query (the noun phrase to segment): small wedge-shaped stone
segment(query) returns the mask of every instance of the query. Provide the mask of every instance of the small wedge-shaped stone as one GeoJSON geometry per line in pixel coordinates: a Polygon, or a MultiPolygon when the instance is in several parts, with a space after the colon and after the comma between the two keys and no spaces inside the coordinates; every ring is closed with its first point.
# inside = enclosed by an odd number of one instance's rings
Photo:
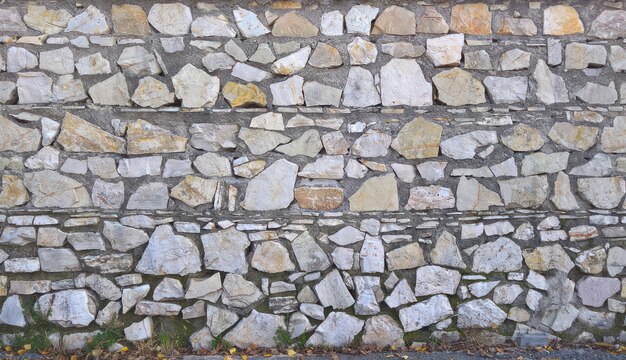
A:
{"type": "Polygon", "coordinates": [[[174,187],[171,190],[170,196],[183,202],[189,206],[194,207],[205,204],[212,203],[217,187],[217,180],[205,179],[195,176],[190,175],[174,187]]]}
{"type": "Polygon", "coordinates": [[[308,64],[316,68],[333,68],[341,66],[343,63],[341,56],[338,50],[334,47],[326,43],[318,42],[309,60],[308,64]]]}
{"type": "Polygon", "coordinates": [[[374,83],[374,78],[369,70],[359,67],[351,67],[349,71],[347,81],[343,92],[344,94],[343,105],[349,107],[367,107],[377,105],[381,103],[381,99],[377,89],[374,83]]]}
{"type": "Polygon", "coordinates": [[[29,4],[27,8],[27,12],[24,17],[24,21],[28,27],[49,35],[59,33],[63,31],[72,17],[66,10],[62,9],[54,10],[48,9],[44,6],[29,4]]]}
{"type": "Polygon", "coordinates": [[[148,76],[139,80],[139,83],[131,99],[136,104],[142,107],[146,107],[157,108],[164,105],[171,104],[174,102],[174,93],[170,92],[166,84],[152,77],[148,76]]]}
{"type": "MultiPolygon", "coordinates": [[[[601,147],[603,152],[612,153],[626,153],[626,117],[622,116],[616,116],[613,122],[613,127],[606,126],[603,128],[601,140],[601,147]]],[[[0,137],[2,136],[0,133],[0,137]]]]}
{"type": "Polygon", "coordinates": [[[264,298],[263,293],[250,281],[245,280],[242,275],[230,273],[225,276],[222,288],[223,292],[222,297],[222,303],[227,306],[238,308],[245,308],[259,301],[264,298]]]}
{"type": "Polygon", "coordinates": [[[137,264],[135,270],[140,273],[154,275],[179,275],[183,276],[201,271],[201,266],[200,253],[194,242],[183,236],[174,234],[172,227],[169,225],[162,225],[157,227],[151,236],[147,246],[141,258],[137,264]]]}
{"type": "Polygon", "coordinates": [[[319,133],[317,130],[311,129],[303,133],[300,138],[294,140],[287,144],[276,147],[277,152],[285,154],[289,156],[296,156],[301,155],[313,158],[321,151],[323,147],[319,133]]]}
{"type": "Polygon", "coordinates": [[[233,15],[235,19],[237,26],[241,33],[244,38],[248,38],[257,37],[268,33],[271,31],[262,23],[261,23],[256,14],[248,10],[241,8],[238,6],[233,9],[233,15]]]}
{"type": "Polygon", "coordinates": [[[144,231],[130,227],[124,226],[117,222],[105,221],[102,233],[109,241],[111,243],[111,247],[115,250],[123,252],[127,252],[144,244],[149,241],[149,237],[144,231]]]}
{"type": "Polygon", "coordinates": [[[414,12],[398,6],[392,5],[381,12],[374,23],[372,34],[378,35],[378,34],[401,35],[415,35],[416,31],[416,17],[414,12]]]}
{"type": "Polygon", "coordinates": [[[345,284],[338,270],[334,269],[324,277],[325,278],[315,286],[315,291],[323,307],[331,307],[334,309],[345,309],[353,305],[355,301],[345,284]]]}
{"type": "Polygon", "coordinates": [[[535,24],[532,19],[517,18],[511,17],[502,18],[499,23],[496,34],[501,35],[529,36],[535,36],[537,33],[537,28],[535,24]]]}
{"type": "Polygon", "coordinates": [[[216,103],[220,88],[220,81],[218,77],[212,76],[190,64],[186,64],[176,75],[172,76],[172,82],[174,86],[176,97],[182,100],[182,106],[191,108],[198,107],[211,107],[216,103]]]}
{"type": "Polygon", "coordinates": [[[222,90],[222,94],[231,106],[232,108],[243,107],[265,107],[267,104],[266,95],[257,85],[250,83],[244,85],[232,82],[228,82],[222,90]]]}
{"type": "Polygon", "coordinates": [[[122,73],[117,73],[109,78],[90,87],[88,92],[94,103],[102,105],[119,106],[126,106],[130,105],[130,98],[125,77],[122,73]]]}
{"type": "Polygon", "coordinates": [[[34,129],[19,126],[10,120],[2,116],[0,116],[0,136],[0,151],[30,152],[38,150],[41,138],[40,132],[35,127],[34,129]]]}
{"type": "Polygon", "coordinates": [[[94,54],[80,58],[76,63],[75,66],[77,70],[80,75],[90,75],[107,74],[111,73],[110,62],[102,56],[100,52],[94,54]]]}
{"type": "Polygon", "coordinates": [[[617,207],[626,193],[626,181],[620,177],[603,177],[599,178],[582,178],[577,180],[578,190],[579,194],[585,199],[591,203],[594,207],[602,209],[612,209],[617,207]]]}
{"type": "Polygon", "coordinates": [[[314,37],[318,35],[319,29],[306,18],[293,12],[290,12],[281,16],[274,22],[272,30],[272,35],[278,37],[299,37],[303,38],[314,37]]]}
{"type": "Polygon", "coordinates": [[[107,23],[105,15],[97,8],[93,5],[89,5],[86,10],[69,20],[65,32],[76,32],[93,35],[98,34],[105,34],[110,32],[110,29],[107,23]]]}
{"type": "Polygon", "coordinates": [[[355,193],[349,198],[350,208],[351,211],[399,211],[399,206],[397,180],[393,174],[388,174],[383,176],[375,177],[367,179],[355,193]]]}
{"type": "Polygon", "coordinates": [[[161,33],[168,35],[184,35],[189,33],[191,22],[192,24],[192,15],[189,7],[180,3],[168,3],[164,4],[160,3],[152,5],[148,14],[148,21],[155,29],[161,33]]]}
{"type": "Polygon", "coordinates": [[[535,80],[537,88],[536,95],[539,100],[545,104],[550,105],[556,103],[565,103],[569,101],[568,92],[563,78],[552,73],[546,63],[543,59],[539,59],[533,74],[533,79],[535,80]]]}
{"type": "Polygon", "coordinates": [[[595,127],[585,126],[580,125],[578,126],[565,122],[558,122],[553,125],[548,134],[548,137],[552,140],[568,149],[579,151],[588,151],[597,141],[597,136],[599,132],[599,129],[595,127]]]}
{"type": "Polygon", "coordinates": [[[91,199],[88,192],[83,184],[71,178],[50,170],[43,170],[43,171],[27,173],[24,176],[24,184],[28,189],[32,195],[31,204],[35,207],[55,207],[64,208],[87,207],[92,205],[91,199]]]}
{"type": "Polygon", "coordinates": [[[441,72],[436,75],[431,79],[438,92],[437,99],[447,105],[453,106],[472,105],[480,104],[486,102],[485,93],[485,89],[482,83],[470,73],[459,68],[453,68],[453,69],[441,72]]]}
{"type": "Polygon", "coordinates": [[[136,155],[141,154],[164,153],[183,152],[186,150],[187,138],[176,135],[167,130],[149,123],[139,118],[138,120],[128,125],[126,136],[128,144],[128,154],[136,155]]]}
{"type": "Polygon", "coordinates": [[[255,129],[241,128],[238,135],[239,139],[243,140],[248,147],[251,153],[255,155],[261,155],[276,148],[278,145],[288,143],[292,139],[277,132],[264,130],[255,129]]]}
{"type": "Polygon", "coordinates": [[[466,265],[463,259],[460,251],[457,245],[456,238],[455,236],[445,230],[438,238],[435,246],[430,253],[430,257],[433,264],[443,266],[447,266],[456,268],[465,269],[466,265]]]}
{"type": "Polygon", "coordinates": [[[2,177],[2,185],[0,193],[0,208],[7,208],[14,207],[26,204],[29,200],[29,196],[28,192],[21,179],[14,175],[4,174],[2,177]]]}
{"type": "Polygon", "coordinates": [[[244,209],[258,211],[275,210],[287,208],[294,199],[293,191],[299,166],[284,159],[275,162],[258,175],[248,182],[244,199],[241,205],[244,209]]]}
{"type": "Polygon", "coordinates": [[[543,23],[543,35],[569,35],[583,33],[584,31],[584,27],[582,21],[580,20],[578,12],[573,7],[565,5],[558,5],[549,7],[544,10],[543,23]]]}
{"type": "Polygon", "coordinates": [[[166,184],[159,182],[154,182],[150,183],[147,183],[140,186],[133,192],[128,201],[127,205],[127,209],[132,210],[136,209],[149,210],[163,210],[167,208],[168,200],[168,189],[166,184]]]}
{"type": "MultiPolygon", "coordinates": [[[[414,59],[393,59],[381,68],[381,94],[383,106],[395,106],[399,105],[418,106],[428,106],[433,104],[432,97],[432,85],[426,81],[420,65],[414,59]]],[[[371,103],[364,106],[375,105],[375,93],[371,92],[372,99],[371,103]]],[[[344,92],[348,90],[348,85],[347,83],[344,92]]],[[[348,94],[344,99],[345,106],[348,94]]],[[[363,89],[358,90],[363,92],[363,89]]]]}
{"type": "Polygon", "coordinates": [[[121,138],[115,136],[84,120],[70,113],[66,113],[62,124],[61,131],[56,142],[62,146],[65,151],[76,152],[120,153],[125,153],[125,141],[121,138]]]}
{"type": "Polygon", "coordinates": [[[483,3],[474,3],[472,4],[462,4],[453,6],[451,15],[450,28],[453,32],[475,35],[491,35],[491,25],[492,15],[487,4],[483,3]]]}
{"type": "Polygon", "coordinates": [[[419,159],[437,157],[439,153],[439,147],[441,140],[441,136],[443,129],[441,125],[430,122],[421,117],[418,117],[403,126],[398,134],[391,144],[391,147],[401,155],[408,159],[419,159]]]}

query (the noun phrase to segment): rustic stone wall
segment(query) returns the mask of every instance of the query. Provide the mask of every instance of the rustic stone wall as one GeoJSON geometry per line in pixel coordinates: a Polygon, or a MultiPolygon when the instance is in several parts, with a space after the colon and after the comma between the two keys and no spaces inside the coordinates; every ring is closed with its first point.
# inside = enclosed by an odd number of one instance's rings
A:
{"type": "Polygon", "coordinates": [[[3,343],[11,344],[41,316],[56,330],[47,335],[55,346],[76,350],[104,328],[124,329],[125,341],[140,341],[156,336],[166,322],[184,322],[195,331],[189,340],[194,349],[208,349],[220,339],[241,348],[277,346],[275,336],[281,327],[307,345],[345,346],[354,342],[377,346],[406,345],[432,338],[454,342],[476,332],[489,341],[539,345],[556,338],[572,341],[624,341],[626,234],[623,199],[626,192],[626,119],[622,103],[626,102],[626,13],[621,2],[538,2],[410,4],[280,1],[154,4],[147,1],[85,1],[79,5],[8,0],[0,4],[0,170],[3,176],[0,197],[0,328],[3,343]]]}

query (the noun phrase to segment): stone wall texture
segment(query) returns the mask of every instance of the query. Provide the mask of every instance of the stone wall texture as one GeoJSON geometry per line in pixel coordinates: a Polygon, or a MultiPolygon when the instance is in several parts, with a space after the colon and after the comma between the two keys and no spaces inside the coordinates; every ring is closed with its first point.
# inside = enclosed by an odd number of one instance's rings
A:
{"type": "Polygon", "coordinates": [[[184,322],[194,329],[189,341],[195,350],[212,348],[218,338],[240,348],[277,346],[276,334],[282,328],[301,343],[339,347],[352,344],[406,346],[433,338],[451,343],[477,333],[491,341],[536,346],[558,338],[570,341],[625,341],[626,279],[626,218],[624,211],[626,160],[626,75],[626,12],[621,1],[448,3],[407,2],[291,1],[158,3],[146,1],[27,2],[7,0],[0,5],[0,306],[0,333],[4,344],[11,344],[40,315],[59,331],[48,335],[56,346],[76,350],[105,328],[122,329],[128,342],[154,338],[167,322],[184,322]]]}

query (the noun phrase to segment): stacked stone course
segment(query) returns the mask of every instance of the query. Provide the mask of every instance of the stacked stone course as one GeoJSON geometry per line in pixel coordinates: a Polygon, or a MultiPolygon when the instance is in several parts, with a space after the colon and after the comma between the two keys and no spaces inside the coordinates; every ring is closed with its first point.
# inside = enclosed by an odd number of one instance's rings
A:
{"type": "Polygon", "coordinates": [[[413,4],[287,1],[174,3],[89,1],[80,6],[7,0],[0,7],[0,341],[8,346],[30,326],[32,310],[64,330],[49,337],[57,348],[77,350],[105,328],[121,328],[128,343],[156,337],[155,321],[174,317],[196,328],[189,341],[194,350],[209,349],[218,337],[238,347],[276,347],[276,334],[281,327],[310,346],[346,346],[355,342],[383,347],[412,345],[413,340],[461,341],[471,329],[494,342],[536,346],[554,340],[624,342],[626,302],[625,196],[626,104],[626,13],[621,2],[540,2],[413,4]]]}

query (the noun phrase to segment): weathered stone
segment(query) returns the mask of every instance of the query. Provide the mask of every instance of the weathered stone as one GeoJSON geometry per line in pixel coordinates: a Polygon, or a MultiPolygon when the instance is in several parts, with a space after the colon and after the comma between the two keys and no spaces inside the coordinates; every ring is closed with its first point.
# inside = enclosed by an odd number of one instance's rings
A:
{"type": "Polygon", "coordinates": [[[94,54],[80,58],[78,60],[75,65],[76,69],[80,75],[88,75],[111,74],[110,62],[102,56],[100,52],[94,54]]]}
{"type": "Polygon", "coordinates": [[[237,33],[230,25],[227,18],[224,15],[220,14],[216,16],[202,16],[195,19],[191,24],[190,28],[194,37],[210,37],[214,36],[219,37],[236,37],[237,33]]]}
{"type": "Polygon", "coordinates": [[[117,60],[117,64],[121,67],[124,74],[131,76],[142,76],[157,75],[161,73],[161,69],[154,55],[150,53],[142,46],[125,47],[117,60]]]}
{"type": "Polygon", "coordinates": [[[355,141],[351,148],[353,155],[361,157],[375,157],[386,156],[392,140],[391,136],[390,136],[384,132],[377,130],[368,130],[367,132],[355,141]]]}
{"type": "Polygon", "coordinates": [[[381,103],[381,98],[377,89],[374,83],[374,78],[369,70],[359,67],[351,67],[349,71],[348,76],[344,90],[344,94],[343,105],[350,107],[365,107],[377,105],[381,103]]]}
{"type": "Polygon", "coordinates": [[[429,265],[420,267],[416,270],[416,278],[420,280],[416,282],[415,291],[415,295],[418,297],[439,294],[447,294],[452,295],[455,293],[461,278],[459,271],[446,269],[439,266],[429,265]]]}
{"type": "Polygon", "coordinates": [[[563,122],[558,122],[553,125],[548,134],[549,138],[567,148],[578,151],[585,151],[592,147],[596,143],[599,130],[595,127],[583,126],[578,126],[563,122]]]}
{"type": "Polygon", "coordinates": [[[44,51],[40,53],[40,59],[39,65],[40,69],[49,71],[58,74],[70,74],[74,72],[74,61],[73,54],[69,47],[65,47],[57,49],[48,51],[44,51]]]}
{"type": "Polygon", "coordinates": [[[250,181],[246,189],[246,194],[242,206],[247,210],[274,210],[288,207],[293,200],[293,190],[298,169],[297,165],[283,159],[275,162],[250,181]]]}
{"type": "Polygon", "coordinates": [[[288,251],[281,243],[274,241],[267,241],[261,243],[256,247],[250,263],[252,267],[260,271],[268,273],[278,273],[288,271],[295,271],[295,266],[290,260],[288,251]]]}
{"type": "Polygon", "coordinates": [[[530,61],[531,53],[523,51],[519,49],[514,49],[505,52],[502,54],[498,62],[498,71],[508,71],[528,69],[530,65],[530,61]]]}
{"type": "Polygon", "coordinates": [[[524,76],[516,76],[507,78],[503,77],[487,76],[483,82],[492,101],[497,104],[501,104],[503,103],[508,104],[512,103],[525,102],[528,89],[528,79],[524,76]]]}
{"type": "Polygon", "coordinates": [[[166,184],[159,182],[153,182],[141,185],[135,192],[133,192],[128,201],[126,208],[129,209],[140,209],[149,210],[166,209],[168,201],[168,189],[166,184]]]}
{"type": "Polygon", "coordinates": [[[233,10],[233,15],[235,19],[237,25],[243,37],[247,38],[256,37],[269,33],[270,31],[267,27],[260,22],[256,14],[248,10],[244,9],[237,6],[233,10]]]}
{"type": "Polygon", "coordinates": [[[541,206],[547,197],[549,188],[546,176],[529,176],[514,179],[498,181],[503,201],[508,208],[537,208],[541,206]]]}
{"type": "Polygon", "coordinates": [[[369,35],[371,28],[371,24],[378,14],[379,10],[377,7],[373,7],[369,5],[354,5],[348,12],[345,17],[346,28],[348,33],[353,33],[365,35],[369,35]]]}
{"type": "Polygon", "coordinates": [[[223,291],[222,298],[222,302],[224,305],[239,308],[245,308],[259,301],[265,297],[262,292],[251,282],[244,279],[241,275],[237,274],[229,273],[225,277],[222,287],[223,291]]]}
{"type": "Polygon", "coordinates": [[[100,152],[121,153],[125,152],[125,144],[124,140],[111,134],[72,114],[66,113],[62,124],[61,131],[56,141],[67,151],[80,152],[100,152]]]}
{"type": "Polygon", "coordinates": [[[254,107],[256,106],[263,107],[267,105],[266,96],[258,86],[250,83],[244,85],[232,82],[228,82],[222,90],[222,93],[225,98],[233,108],[240,107],[254,107]]]}
{"type": "Polygon", "coordinates": [[[576,285],[578,295],[583,305],[597,307],[602,307],[608,298],[616,294],[620,291],[621,287],[619,279],[612,278],[587,276],[578,281],[576,285]]]}
{"type": "Polygon", "coordinates": [[[503,323],[506,318],[506,313],[499,308],[492,300],[473,300],[459,305],[457,323],[460,328],[485,328],[493,326],[498,326],[503,323]]]}
{"type": "Polygon", "coordinates": [[[49,35],[60,33],[65,29],[72,16],[66,10],[62,9],[54,10],[48,9],[44,6],[29,4],[27,8],[27,12],[24,17],[24,21],[28,27],[49,35]]]}
{"type": "Polygon", "coordinates": [[[40,133],[37,129],[33,129],[19,126],[5,117],[0,116],[0,126],[3,130],[0,134],[0,151],[29,152],[38,150],[41,137],[40,133]]]}
{"type": "Polygon", "coordinates": [[[378,17],[377,17],[372,30],[372,34],[406,35],[415,35],[416,31],[416,18],[414,12],[398,6],[392,5],[383,10],[378,17]]]}
{"type": "Polygon", "coordinates": [[[102,233],[110,242],[113,249],[123,252],[126,252],[144,244],[148,242],[149,238],[147,234],[144,231],[124,226],[117,222],[105,221],[102,233]]]}
{"type": "Polygon", "coordinates": [[[52,93],[52,81],[46,74],[39,72],[23,72],[18,74],[18,79],[16,83],[19,104],[36,104],[49,103],[54,101],[54,97],[52,93]]]}
{"type": "Polygon", "coordinates": [[[324,13],[321,18],[321,33],[328,36],[338,36],[343,34],[344,24],[344,16],[340,11],[336,10],[330,12],[324,13]]]}
{"type": "Polygon", "coordinates": [[[28,173],[24,175],[24,184],[32,194],[31,204],[36,207],[59,207],[63,208],[76,207],[86,207],[92,205],[89,195],[83,184],[71,178],[59,174],[59,173],[49,170],[43,170],[43,171],[28,173]]]}
{"type": "Polygon", "coordinates": [[[569,43],[566,47],[565,52],[566,58],[565,65],[566,69],[584,69],[592,67],[600,67],[604,66],[606,62],[607,54],[605,47],[601,45],[590,45],[579,43],[569,43]]]}
{"type": "Polygon", "coordinates": [[[489,206],[499,206],[503,205],[500,196],[495,192],[482,185],[475,179],[468,179],[464,176],[462,176],[458,183],[456,195],[457,200],[456,205],[457,209],[461,211],[478,211],[489,210],[489,206]]]}
{"type": "Polygon", "coordinates": [[[122,106],[126,106],[130,105],[130,98],[125,77],[120,72],[111,77],[90,87],[88,91],[89,95],[96,104],[115,106],[115,105],[122,106]]]}
{"type": "Polygon", "coordinates": [[[624,141],[624,135],[626,135],[626,117],[621,116],[617,116],[614,120],[613,127],[607,126],[603,128],[601,139],[601,143],[602,151],[610,153],[622,153],[626,152],[626,141],[624,141]]]}
{"type": "Polygon", "coordinates": [[[448,35],[437,38],[431,38],[426,40],[427,48],[426,54],[435,67],[454,66],[459,66],[461,60],[462,50],[464,43],[464,34],[451,34],[453,35],[448,35]]]}
{"type": "Polygon", "coordinates": [[[30,198],[28,192],[21,179],[14,175],[6,174],[2,176],[2,186],[0,194],[0,208],[5,208],[14,207],[26,204],[30,198]]]}
{"type": "Polygon", "coordinates": [[[535,151],[540,149],[544,144],[544,139],[538,130],[523,123],[520,123],[504,133],[504,134],[501,138],[501,142],[507,147],[514,151],[535,151]]]}
{"type": "Polygon", "coordinates": [[[245,257],[246,250],[250,244],[248,237],[244,232],[237,231],[234,227],[214,233],[206,234],[201,237],[205,255],[204,258],[205,267],[208,269],[241,274],[246,274],[248,270],[248,266],[245,257]]]}
{"type": "MultiPolygon", "coordinates": [[[[425,106],[432,105],[432,86],[426,80],[419,65],[415,60],[409,59],[393,59],[381,68],[381,96],[383,106],[395,106],[399,105],[418,106],[425,106]]],[[[374,101],[374,93],[372,92],[372,106],[374,101]]],[[[348,85],[347,83],[344,92],[348,90],[348,85]]],[[[346,97],[344,97],[344,106],[345,104],[346,97]]]]}
{"type": "Polygon", "coordinates": [[[452,137],[441,142],[441,150],[443,154],[451,158],[459,160],[462,159],[472,159],[476,154],[476,148],[497,143],[498,139],[497,132],[493,131],[478,130],[472,132],[452,137]]]}
{"type": "Polygon", "coordinates": [[[416,58],[424,54],[426,50],[423,46],[419,45],[415,45],[411,43],[407,42],[397,42],[393,43],[382,44],[382,52],[396,58],[416,58]]]}
{"type": "Polygon", "coordinates": [[[288,137],[279,133],[271,131],[242,128],[239,132],[238,136],[248,147],[251,153],[255,155],[261,155],[276,148],[278,145],[288,143],[291,139],[288,137]]]}
{"type": "Polygon", "coordinates": [[[371,317],[366,320],[362,339],[362,343],[365,345],[375,346],[379,348],[390,346],[404,346],[404,338],[403,340],[404,333],[395,320],[390,315],[380,315],[378,316],[371,317]]]}
{"type": "Polygon", "coordinates": [[[295,75],[282,82],[277,82],[270,85],[270,89],[272,93],[273,101],[273,106],[279,106],[304,105],[304,98],[302,90],[304,84],[304,80],[300,75],[295,75]]]}
{"type": "Polygon", "coordinates": [[[399,203],[397,191],[397,182],[393,174],[371,178],[365,181],[357,191],[349,198],[350,208],[351,211],[397,211],[399,208],[399,203]]]}
{"type": "Polygon", "coordinates": [[[411,188],[409,199],[404,209],[411,210],[443,209],[454,208],[455,204],[455,199],[451,189],[434,185],[429,186],[417,187],[411,188]]]}
{"type": "Polygon", "coordinates": [[[138,155],[143,154],[180,152],[184,152],[186,147],[187,137],[178,136],[169,131],[140,119],[136,121],[128,124],[126,135],[128,146],[128,154],[138,155]]]}
{"type": "Polygon", "coordinates": [[[344,309],[353,305],[355,301],[345,285],[341,276],[338,270],[333,270],[321,281],[315,286],[315,291],[321,303],[325,307],[331,306],[334,309],[344,309]]]}
{"type": "Polygon", "coordinates": [[[491,23],[492,15],[487,4],[481,3],[475,3],[473,4],[461,4],[453,6],[451,16],[450,29],[455,32],[476,35],[491,35],[491,23]]]}
{"type": "Polygon", "coordinates": [[[191,135],[190,145],[197,149],[209,151],[218,151],[221,149],[232,149],[236,148],[236,136],[239,130],[239,125],[220,125],[208,123],[198,123],[190,126],[189,131],[191,135]]]}
{"type": "Polygon", "coordinates": [[[364,325],[364,321],[350,315],[340,312],[331,312],[328,316],[317,328],[312,336],[308,340],[306,344],[308,346],[314,346],[323,345],[337,347],[345,346],[352,343],[356,335],[360,332],[364,325]]]}
{"type": "Polygon", "coordinates": [[[85,327],[92,323],[95,319],[97,311],[96,299],[86,290],[66,290],[42,295],[37,301],[36,307],[42,314],[46,314],[46,320],[64,327],[85,327]]]}
{"type": "Polygon", "coordinates": [[[626,12],[622,10],[604,10],[593,22],[589,31],[588,35],[604,39],[617,39],[626,37],[626,30],[623,25],[623,24],[626,19],[626,12]]]}
{"type": "Polygon", "coordinates": [[[501,237],[494,241],[481,245],[473,252],[473,260],[472,271],[484,273],[516,271],[522,268],[522,252],[520,247],[511,240],[505,237],[501,237]]]}
{"type": "Polygon", "coordinates": [[[291,75],[303,69],[306,65],[308,60],[311,53],[311,46],[307,46],[289,55],[278,60],[272,64],[271,69],[274,74],[283,75],[291,75]]]}
{"type": "Polygon", "coordinates": [[[473,105],[480,104],[486,102],[485,95],[485,89],[481,82],[470,73],[459,68],[453,68],[453,69],[441,72],[436,75],[432,78],[433,83],[437,90],[437,99],[443,103],[450,106],[473,105]]]}
{"type": "Polygon", "coordinates": [[[575,266],[567,254],[559,244],[553,244],[555,245],[538,247],[533,250],[526,250],[523,254],[525,262],[530,269],[541,272],[545,272],[552,269],[556,269],[567,273],[575,266]]]}
{"type": "Polygon", "coordinates": [[[626,182],[620,177],[605,177],[601,178],[582,178],[577,180],[578,187],[578,191],[581,195],[584,198],[594,206],[601,209],[612,209],[616,207],[620,204],[623,197],[626,192],[626,182]]]}
{"type": "Polygon", "coordinates": [[[314,238],[306,231],[305,231],[292,241],[292,248],[300,269],[300,270],[308,272],[318,271],[322,271],[331,266],[331,263],[323,249],[316,243],[314,238]]]}
{"type": "Polygon", "coordinates": [[[317,36],[319,29],[306,18],[293,12],[290,12],[281,16],[274,22],[272,30],[272,35],[278,37],[303,37],[305,38],[317,36]]]}
{"type": "Polygon", "coordinates": [[[415,268],[426,264],[422,249],[418,243],[413,243],[387,252],[386,257],[388,269],[391,271],[415,268]]]}
{"type": "Polygon", "coordinates": [[[568,92],[563,78],[552,73],[544,60],[539,59],[533,73],[533,79],[535,80],[537,88],[536,93],[538,99],[545,104],[550,105],[556,103],[563,103],[569,101],[568,92]]]}
{"type": "Polygon", "coordinates": [[[587,103],[596,104],[603,104],[608,105],[613,104],[617,101],[618,97],[614,82],[611,82],[606,86],[589,82],[587,82],[585,86],[582,88],[575,94],[578,99],[587,103]]]}
{"type": "Polygon", "coordinates": [[[362,273],[380,273],[384,272],[384,266],[385,262],[384,257],[385,253],[383,244],[381,238],[366,234],[359,256],[360,260],[360,265],[362,273]]]}
{"type": "Polygon", "coordinates": [[[92,5],[89,5],[86,10],[70,19],[67,23],[67,27],[64,32],[70,32],[74,31],[83,34],[88,34],[92,35],[97,34],[108,34],[111,30],[107,23],[105,15],[96,7],[92,5]]]}
{"type": "Polygon", "coordinates": [[[399,310],[399,316],[405,332],[415,331],[443,320],[453,315],[454,313],[446,295],[436,295],[426,300],[399,310]]]}
{"type": "Polygon", "coordinates": [[[332,210],[338,208],[343,204],[344,196],[344,192],[342,188],[328,187],[299,187],[294,190],[295,198],[301,208],[315,210],[332,210]]]}
{"type": "Polygon", "coordinates": [[[522,175],[525,176],[549,173],[555,173],[566,169],[570,154],[567,152],[560,152],[548,154],[540,152],[527,155],[523,158],[521,170],[522,175]]]}
{"type": "Polygon", "coordinates": [[[606,263],[607,258],[607,254],[605,249],[601,247],[595,247],[582,252],[576,257],[575,262],[576,266],[580,268],[584,273],[591,274],[597,274],[601,273],[606,263]]]}
{"type": "Polygon", "coordinates": [[[319,133],[317,130],[307,130],[302,134],[300,138],[294,140],[287,144],[278,146],[275,151],[291,156],[295,156],[302,155],[314,158],[323,147],[319,133]]]}
{"type": "Polygon", "coordinates": [[[185,299],[199,299],[206,300],[210,302],[216,302],[220,297],[222,293],[221,274],[217,273],[207,278],[195,278],[189,279],[187,286],[187,290],[184,296],[185,299]]]}
{"type": "Polygon", "coordinates": [[[123,4],[121,5],[112,5],[111,13],[113,28],[114,32],[121,35],[148,36],[151,32],[147,17],[145,12],[140,5],[123,4]]]}
{"type": "Polygon", "coordinates": [[[100,179],[96,179],[92,188],[92,201],[94,206],[107,209],[120,209],[124,201],[124,182],[113,183],[105,182],[100,179]]]}
{"type": "Polygon", "coordinates": [[[557,175],[556,180],[554,184],[554,195],[550,199],[556,207],[560,210],[574,210],[579,208],[577,201],[574,195],[571,190],[569,178],[565,173],[559,172],[557,175]]]}
{"type": "Polygon", "coordinates": [[[25,49],[20,47],[10,47],[7,51],[7,56],[6,71],[11,72],[19,72],[23,70],[33,69],[33,68],[37,67],[39,63],[36,55],[25,49]]]}
{"type": "Polygon", "coordinates": [[[357,36],[353,41],[348,44],[347,47],[351,65],[366,65],[375,62],[378,54],[378,51],[376,45],[357,36]]]}
{"type": "Polygon", "coordinates": [[[196,107],[211,107],[216,103],[220,88],[220,81],[218,77],[212,76],[190,64],[186,64],[176,75],[172,76],[172,82],[174,86],[176,97],[182,100],[182,106],[191,108],[196,107]]]}
{"type": "Polygon", "coordinates": [[[418,18],[416,30],[418,33],[437,34],[447,34],[449,30],[449,27],[444,17],[436,10],[434,6],[424,6],[424,13],[418,18]]]}
{"type": "Polygon", "coordinates": [[[213,202],[214,197],[217,186],[217,180],[205,179],[194,176],[188,176],[172,189],[171,194],[172,197],[179,200],[192,207],[194,207],[213,202]]]}
{"type": "Polygon", "coordinates": [[[192,21],[192,16],[190,8],[188,6],[178,3],[174,3],[162,4],[161,3],[152,5],[148,14],[148,21],[155,29],[161,33],[168,35],[184,35],[189,33],[190,28],[192,21]]]}
{"type": "Polygon", "coordinates": [[[544,11],[543,22],[543,35],[570,35],[584,32],[584,27],[582,22],[579,17],[578,12],[573,7],[565,5],[548,6],[544,11]]]}
{"type": "Polygon", "coordinates": [[[67,249],[38,248],[38,255],[42,271],[49,272],[59,272],[80,271],[82,268],[78,259],[72,250],[67,249]]]}
{"type": "Polygon", "coordinates": [[[125,328],[124,327],[124,332],[125,338],[129,341],[144,341],[149,339],[153,337],[154,327],[153,322],[151,317],[145,317],[142,321],[136,322],[125,328]]]}
{"type": "Polygon", "coordinates": [[[537,33],[537,27],[531,19],[517,18],[507,17],[509,18],[502,18],[499,23],[496,34],[501,35],[530,36],[535,36],[537,33]]]}
{"type": "Polygon", "coordinates": [[[138,86],[132,96],[131,100],[136,104],[142,107],[146,107],[157,108],[161,106],[174,103],[174,93],[170,92],[166,84],[149,76],[139,80],[138,86]]]}
{"type": "Polygon", "coordinates": [[[151,236],[147,246],[141,258],[136,266],[136,271],[146,274],[159,275],[172,274],[183,275],[199,272],[201,269],[200,254],[198,249],[191,240],[183,236],[175,235],[170,225],[162,225],[157,227],[151,236]]]}
{"type": "Polygon", "coordinates": [[[461,254],[456,242],[456,237],[445,230],[437,239],[436,246],[430,251],[430,256],[432,263],[436,265],[447,266],[456,268],[465,269],[466,265],[462,258],[461,254]]]}

